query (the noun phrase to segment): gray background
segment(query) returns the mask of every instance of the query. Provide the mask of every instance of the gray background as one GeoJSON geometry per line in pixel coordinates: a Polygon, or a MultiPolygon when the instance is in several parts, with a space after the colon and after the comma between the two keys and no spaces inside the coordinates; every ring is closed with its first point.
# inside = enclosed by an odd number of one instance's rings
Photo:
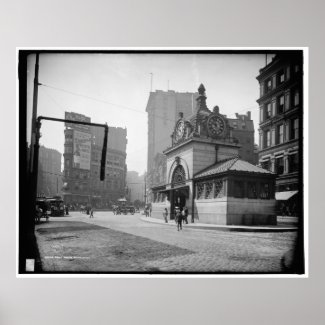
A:
{"type": "Polygon", "coordinates": [[[323,163],[322,140],[323,136],[324,106],[323,96],[324,92],[324,6],[322,1],[279,0],[267,1],[256,0],[246,1],[180,1],[176,0],[152,1],[147,0],[127,1],[30,1],[9,1],[2,3],[0,15],[1,57],[1,145],[1,228],[0,243],[1,250],[0,289],[0,324],[164,324],[168,323],[193,324],[324,324],[324,292],[324,260],[323,256],[324,234],[323,163]],[[181,46],[306,46],[310,47],[309,119],[309,279],[76,279],[16,279],[16,272],[16,158],[16,92],[15,87],[17,71],[16,60],[16,46],[84,47],[181,46]]]}

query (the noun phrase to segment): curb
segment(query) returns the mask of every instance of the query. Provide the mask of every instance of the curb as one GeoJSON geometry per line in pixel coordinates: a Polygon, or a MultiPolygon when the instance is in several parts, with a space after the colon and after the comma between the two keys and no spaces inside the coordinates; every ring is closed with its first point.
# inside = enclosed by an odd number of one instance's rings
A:
{"type": "MultiPolygon", "coordinates": [[[[273,226],[275,227],[249,226],[230,226],[218,225],[194,223],[194,224],[189,223],[183,227],[195,229],[211,230],[226,231],[249,232],[290,232],[297,231],[299,227],[279,227],[273,226]]],[[[164,225],[176,226],[175,222],[171,220],[171,222],[166,223],[163,221],[155,218],[147,217],[140,217],[141,220],[145,222],[153,223],[157,224],[164,225]]]]}

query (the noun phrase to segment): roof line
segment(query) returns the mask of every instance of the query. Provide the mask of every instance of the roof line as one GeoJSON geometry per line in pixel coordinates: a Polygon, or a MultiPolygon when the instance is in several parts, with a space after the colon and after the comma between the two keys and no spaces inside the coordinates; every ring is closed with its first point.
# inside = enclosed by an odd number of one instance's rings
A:
{"type": "Polygon", "coordinates": [[[224,160],[217,161],[217,162],[210,165],[204,169],[198,172],[194,175],[193,174],[193,178],[197,176],[199,174],[204,172],[208,169],[215,165],[220,164],[233,159],[237,159],[234,162],[231,166],[233,166],[233,165],[239,158],[238,154],[237,156],[236,154],[235,156],[223,159],[224,160]]]}
{"type": "Polygon", "coordinates": [[[234,162],[230,165],[232,166],[228,166],[230,167],[226,170],[230,170],[233,166],[239,159],[239,157],[237,154],[235,158],[234,156],[234,162]]]}

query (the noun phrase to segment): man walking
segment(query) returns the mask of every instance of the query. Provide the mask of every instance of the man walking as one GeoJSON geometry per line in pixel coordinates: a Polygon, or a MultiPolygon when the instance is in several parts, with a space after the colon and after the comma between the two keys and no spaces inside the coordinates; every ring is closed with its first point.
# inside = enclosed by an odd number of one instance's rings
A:
{"type": "Polygon", "coordinates": [[[176,218],[177,228],[178,232],[180,230],[182,230],[182,218],[183,220],[180,209],[177,207],[176,206],[175,212],[176,218]]]}

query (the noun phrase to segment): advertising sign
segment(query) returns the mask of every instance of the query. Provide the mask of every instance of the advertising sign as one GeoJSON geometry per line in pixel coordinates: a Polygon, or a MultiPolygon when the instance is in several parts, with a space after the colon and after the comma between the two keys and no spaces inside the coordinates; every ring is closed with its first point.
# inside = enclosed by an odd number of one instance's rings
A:
{"type": "Polygon", "coordinates": [[[91,134],[75,130],[74,131],[74,136],[73,134],[74,139],[73,144],[73,157],[74,167],[77,168],[88,170],[90,170],[91,152],[91,134]]]}

